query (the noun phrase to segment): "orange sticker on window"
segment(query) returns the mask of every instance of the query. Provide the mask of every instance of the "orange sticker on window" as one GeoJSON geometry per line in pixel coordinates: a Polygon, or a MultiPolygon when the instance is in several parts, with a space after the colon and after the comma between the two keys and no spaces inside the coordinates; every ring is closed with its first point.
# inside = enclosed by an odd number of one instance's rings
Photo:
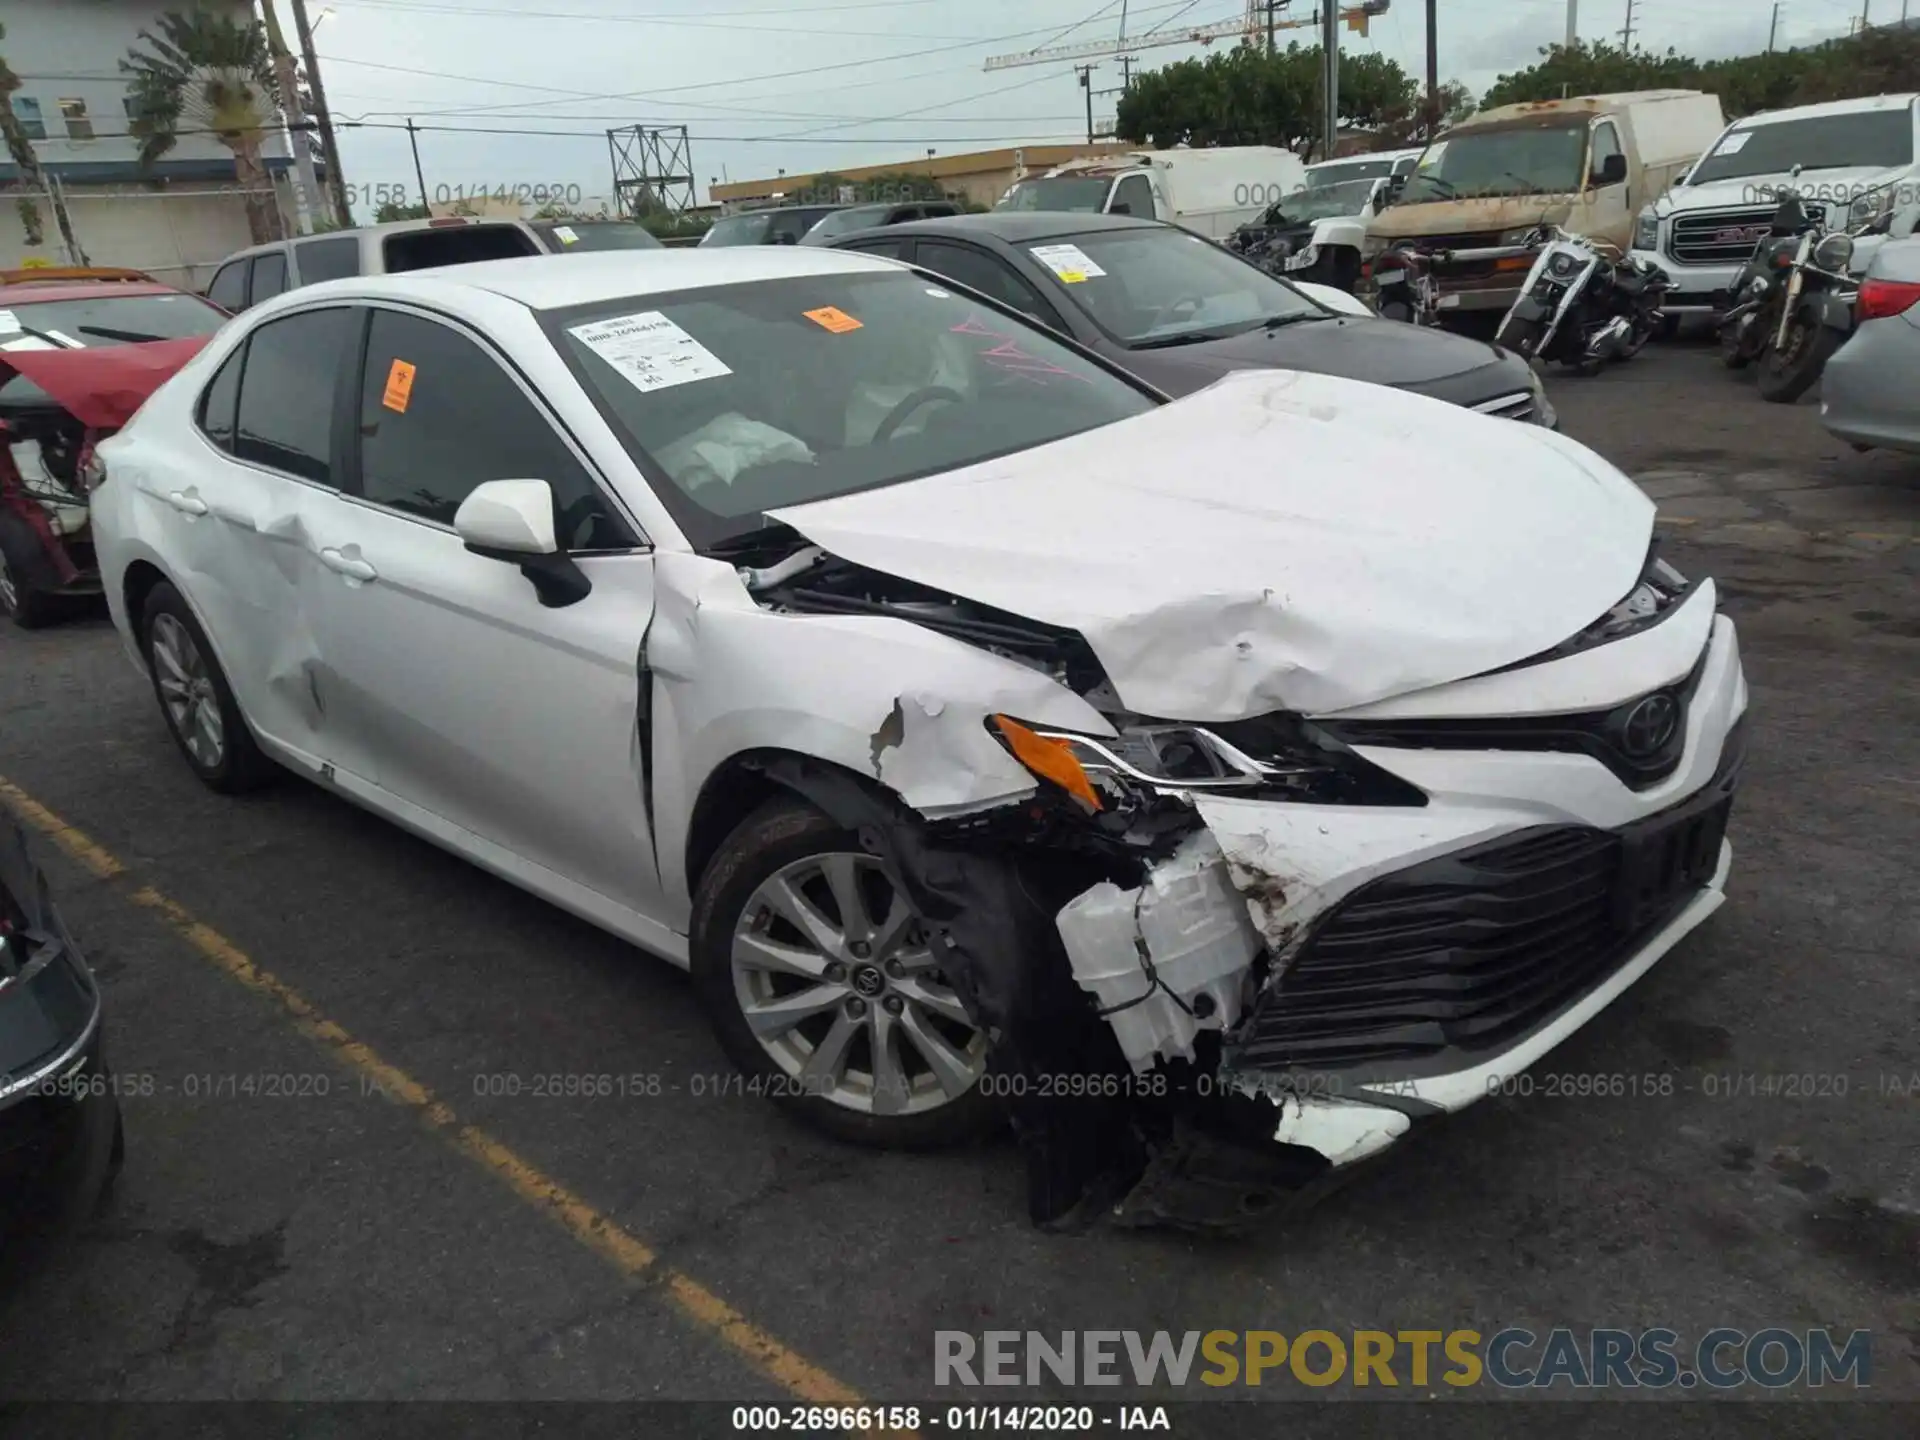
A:
{"type": "Polygon", "coordinates": [[[408,406],[411,390],[415,375],[415,365],[396,358],[391,364],[382,400],[385,407],[398,413],[404,413],[408,406]]]}
{"type": "Polygon", "coordinates": [[[833,333],[844,333],[863,328],[863,323],[835,307],[829,306],[803,312],[806,317],[833,333]]]}

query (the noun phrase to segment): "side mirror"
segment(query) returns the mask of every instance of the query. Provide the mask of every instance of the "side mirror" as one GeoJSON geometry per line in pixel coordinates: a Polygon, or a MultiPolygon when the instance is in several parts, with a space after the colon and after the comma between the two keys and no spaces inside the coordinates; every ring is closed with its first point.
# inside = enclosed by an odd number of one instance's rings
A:
{"type": "Polygon", "coordinates": [[[1627,160],[1623,154],[1616,153],[1607,156],[1594,176],[1594,183],[1598,186],[1608,186],[1620,183],[1626,180],[1628,171],[1627,160]]]}
{"type": "Polygon", "coordinates": [[[1131,216],[1134,212],[1129,202],[1117,201],[1108,208],[1108,214],[1131,216]]]}
{"type": "Polygon", "coordinates": [[[468,494],[454,516],[454,527],[468,551],[483,557],[518,564],[544,607],[557,608],[576,603],[590,593],[591,583],[575,562],[561,549],[555,531],[553,494],[547,481],[535,479],[485,481],[468,494]]]}

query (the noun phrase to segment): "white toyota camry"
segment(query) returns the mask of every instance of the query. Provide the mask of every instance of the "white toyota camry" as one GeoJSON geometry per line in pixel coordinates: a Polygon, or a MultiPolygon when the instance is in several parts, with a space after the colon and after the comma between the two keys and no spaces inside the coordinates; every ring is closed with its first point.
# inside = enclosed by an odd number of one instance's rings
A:
{"type": "Polygon", "coordinates": [[[774,249],[531,258],[307,287],[256,308],[221,331],[98,455],[89,483],[111,612],[189,765],[219,791],[291,769],[690,971],[720,1038],[755,1086],[841,1137],[906,1146],[952,1142],[1009,1113],[1027,1149],[1036,1219],[1094,1206],[1181,1224],[1238,1226],[1321,1188],[1422,1121],[1497,1090],[1609,1004],[1722,902],[1746,693],[1735,632],[1708,580],[1686,581],[1654,554],[1653,505],[1616,469],[1574,441],[1394,390],[1296,372],[1242,372],[1175,404],[988,300],[898,264],[841,251],[774,249]]]}

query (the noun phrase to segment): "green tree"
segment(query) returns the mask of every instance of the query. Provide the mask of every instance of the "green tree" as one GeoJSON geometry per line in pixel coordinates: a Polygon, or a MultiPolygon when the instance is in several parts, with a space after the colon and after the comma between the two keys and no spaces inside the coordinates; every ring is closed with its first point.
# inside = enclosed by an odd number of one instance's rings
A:
{"type": "Polygon", "coordinates": [[[1542,60],[1529,68],[1501,76],[1481,100],[1482,109],[1530,101],[1558,100],[1566,97],[1674,87],[1695,87],[1701,68],[1698,62],[1670,49],[1662,54],[1637,49],[1629,50],[1602,42],[1578,42],[1572,47],[1556,45],[1541,49],[1542,60]]]}
{"type": "Polygon", "coordinates": [[[423,203],[407,204],[391,201],[381,203],[375,212],[374,223],[379,224],[393,223],[404,220],[429,218],[430,212],[429,207],[423,203]]]}
{"type": "MultiPolygon", "coordinates": [[[[47,178],[24,126],[12,107],[12,98],[23,83],[0,54],[0,135],[27,191],[16,198],[16,202],[28,246],[44,244],[44,231],[34,192],[52,195],[47,178]]],[[[86,257],[73,233],[65,207],[55,202],[53,207],[57,224],[70,254],[81,264],[86,264],[86,257]]],[[[0,41],[5,39],[5,26],[0,23],[0,41]]]]}
{"type": "Polygon", "coordinates": [[[233,154],[236,180],[242,190],[250,232],[255,243],[278,238],[280,227],[262,158],[262,141],[277,123],[278,99],[265,33],[257,21],[240,22],[228,15],[197,9],[189,14],[171,12],[160,15],[154,28],[139,31],[139,42],[118,65],[131,81],[130,131],[140,144],[139,163],[149,166],[175,148],[182,129],[210,131],[233,154]]]}
{"type": "MultiPolygon", "coordinates": [[[[1126,141],[1163,148],[1177,146],[1277,145],[1299,150],[1320,138],[1323,85],[1320,50],[1295,43],[1271,54],[1258,47],[1244,45],[1197,60],[1184,60],[1138,76],[1121,100],[1116,114],[1116,134],[1126,141]]],[[[1341,56],[1339,115],[1342,124],[1374,129],[1411,115],[1419,104],[1419,85],[1394,62],[1377,54],[1341,56]]]]}

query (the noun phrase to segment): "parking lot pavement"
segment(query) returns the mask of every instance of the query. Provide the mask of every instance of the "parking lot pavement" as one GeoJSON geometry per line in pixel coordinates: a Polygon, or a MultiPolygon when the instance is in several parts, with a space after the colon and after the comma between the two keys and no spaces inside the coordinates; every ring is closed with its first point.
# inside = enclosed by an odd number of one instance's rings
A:
{"type": "MultiPolygon", "coordinates": [[[[1038,1234],[1026,1223],[1018,1159],[1005,1142],[943,1156],[869,1156],[815,1138],[723,1084],[730,1071],[679,974],[311,787],[291,782],[238,803],[204,792],[172,751],[149,693],[102,620],[0,638],[0,774],[40,828],[78,827],[45,850],[58,897],[105,977],[116,1066],[153,1087],[126,1100],[130,1161],[104,1222],[0,1308],[0,1396],[143,1397],[927,1397],[934,1330],[1497,1328],[1820,1325],[1873,1331],[1875,1394],[1920,1399],[1920,1049],[1914,1034],[1920,895],[1911,881],[1920,817],[1920,462],[1856,455],[1820,432],[1813,406],[1768,407],[1706,350],[1680,345],[1593,380],[1552,381],[1567,430],[1638,476],[1672,522],[1679,568],[1718,576],[1742,631],[1756,726],[1727,906],[1607,1013],[1539,1066],[1536,1093],[1489,1100],[1434,1130],[1301,1223],[1231,1246],[1160,1234],[1038,1234]],[[565,1075],[621,1077],[606,1095],[535,1093],[565,1075]],[[1545,1077],[1636,1077],[1628,1094],[1546,1093],[1621,1088],[1545,1077]],[[246,1076],[326,1076],[318,1080],[242,1088],[246,1076]]],[[[1337,1423],[1293,1415],[1306,1434],[1337,1423]]]]}

